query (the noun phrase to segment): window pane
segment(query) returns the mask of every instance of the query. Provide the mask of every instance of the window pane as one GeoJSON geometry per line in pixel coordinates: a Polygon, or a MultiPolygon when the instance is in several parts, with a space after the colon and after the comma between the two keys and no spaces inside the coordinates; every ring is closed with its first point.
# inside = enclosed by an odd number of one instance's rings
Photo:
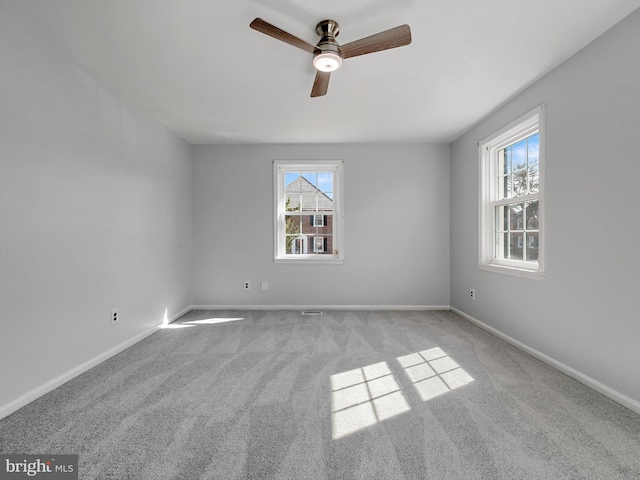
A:
{"type": "Polygon", "coordinates": [[[301,231],[301,221],[303,217],[299,215],[285,215],[285,234],[290,235],[298,235],[301,231]]]}
{"type": "Polygon", "coordinates": [[[539,205],[539,201],[535,201],[533,202],[526,202],[526,226],[527,230],[539,230],[538,213],[539,205]]]}
{"type": "Polygon", "coordinates": [[[309,253],[320,254],[326,254],[330,255],[333,254],[333,247],[332,236],[328,235],[328,236],[308,236],[309,244],[309,253]]]}
{"type": "Polygon", "coordinates": [[[333,234],[333,215],[329,213],[327,214],[315,215],[302,215],[300,218],[300,232],[307,235],[318,235],[333,234]],[[320,217],[318,222],[316,221],[316,217],[320,217]]]}
{"type": "Polygon", "coordinates": [[[299,193],[290,193],[286,192],[286,202],[285,207],[286,211],[298,211],[300,208],[301,198],[299,193]]]}
{"type": "Polygon", "coordinates": [[[301,232],[306,235],[315,234],[316,232],[316,227],[314,221],[314,215],[304,215],[300,218],[302,219],[301,224],[301,232]]]}
{"type": "Polygon", "coordinates": [[[333,172],[318,172],[318,211],[333,211],[333,190],[334,192],[333,183],[334,181],[333,172]]]}
{"type": "Polygon", "coordinates": [[[329,194],[334,191],[333,184],[333,172],[317,172],[317,185],[320,192],[327,194],[329,194]]]}
{"type": "Polygon", "coordinates": [[[527,194],[527,169],[521,169],[523,170],[514,171],[512,177],[512,189],[511,196],[521,196],[527,194]]]}
{"type": "Polygon", "coordinates": [[[510,254],[509,259],[522,260],[523,258],[523,238],[522,233],[510,233],[510,248],[509,252],[510,254]]]}
{"type": "Polygon", "coordinates": [[[295,236],[291,235],[287,235],[286,238],[287,243],[286,246],[286,253],[291,254],[307,254],[312,252],[312,245],[310,245],[308,237],[304,235],[299,235],[295,236]]]}
{"type": "Polygon", "coordinates": [[[537,133],[528,138],[528,161],[529,183],[529,193],[535,193],[539,192],[539,134],[537,133]]]}
{"type": "Polygon", "coordinates": [[[517,204],[512,204],[508,206],[510,213],[510,223],[509,221],[510,230],[521,230],[524,228],[523,211],[523,204],[519,203],[517,204]]]}
{"type": "Polygon", "coordinates": [[[509,252],[509,233],[504,233],[496,235],[496,246],[495,257],[499,259],[504,259],[508,258],[509,252]]]}
{"type": "Polygon", "coordinates": [[[497,232],[505,231],[509,230],[509,206],[499,206],[495,207],[496,217],[495,223],[497,232]]]}
{"type": "MultiPolygon", "coordinates": [[[[285,175],[285,184],[287,188],[288,192],[290,189],[290,185],[295,183],[298,178],[300,177],[300,173],[290,172],[286,172],[285,175]]],[[[291,187],[292,189],[295,187],[291,187]]]]}
{"type": "Polygon", "coordinates": [[[497,152],[497,157],[498,187],[497,198],[501,199],[530,194],[539,192],[539,134],[537,133],[497,152]]]}
{"type": "Polygon", "coordinates": [[[287,172],[285,175],[285,186],[286,184],[285,192],[286,198],[285,207],[286,211],[296,211],[300,209],[301,202],[300,189],[300,173],[293,173],[287,172]]]}
{"type": "Polygon", "coordinates": [[[303,192],[301,196],[302,200],[302,211],[313,212],[317,211],[317,198],[315,192],[310,192],[306,191],[308,192],[303,192]]]}
{"type": "Polygon", "coordinates": [[[328,212],[333,211],[333,201],[331,197],[324,193],[320,192],[319,191],[317,199],[317,211],[328,212]]]}
{"type": "Polygon", "coordinates": [[[312,187],[313,185],[314,191],[317,187],[317,174],[314,172],[310,173],[305,173],[304,172],[303,177],[312,187]]]}
{"type": "Polygon", "coordinates": [[[539,178],[539,164],[530,164],[528,172],[529,176],[528,181],[529,193],[534,194],[539,192],[540,179],[539,178]]]}
{"type": "Polygon", "coordinates": [[[527,165],[527,139],[524,139],[508,147],[511,151],[512,159],[511,157],[512,168],[514,171],[518,170],[525,169],[527,165]]]}
{"type": "Polygon", "coordinates": [[[532,232],[527,234],[526,257],[526,261],[538,261],[538,232],[532,232]]]}
{"type": "Polygon", "coordinates": [[[500,176],[502,177],[498,177],[498,199],[502,199],[510,197],[509,196],[509,188],[510,184],[509,177],[507,176],[500,176]]]}
{"type": "Polygon", "coordinates": [[[315,185],[315,173],[312,177],[313,183],[307,179],[308,174],[304,174],[306,175],[302,178],[300,188],[301,188],[302,206],[302,211],[317,211],[317,188],[315,185]]]}
{"type": "Polygon", "coordinates": [[[333,233],[333,214],[325,214],[320,216],[323,222],[321,226],[317,226],[315,234],[324,236],[329,235],[333,233]]]}

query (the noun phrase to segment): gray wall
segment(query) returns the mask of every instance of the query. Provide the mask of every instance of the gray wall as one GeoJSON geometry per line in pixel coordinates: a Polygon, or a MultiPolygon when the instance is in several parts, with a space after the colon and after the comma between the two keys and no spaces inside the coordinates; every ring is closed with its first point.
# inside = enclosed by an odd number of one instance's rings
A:
{"type": "Polygon", "coordinates": [[[153,121],[64,56],[57,53],[0,8],[0,57],[3,63],[0,78],[0,356],[0,408],[86,362],[160,324],[166,311],[169,317],[190,305],[192,248],[191,146],[153,121]],[[112,327],[109,323],[111,308],[120,308],[121,325],[112,327]]]}
{"type": "Polygon", "coordinates": [[[367,305],[427,306],[449,304],[449,145],[355,145],[300,145],[204,146],[194,147],[194,273],[194,303],[200,305],[367,305]],[[345,195],[345,263],[341,265],[286,265],[273,263],[273,160],[277,159],[344,159],[345,195]],[[261,292],[258,285],[261,280],[269,281],[269,291],[261,292]],[[252,280],[252,291],[242,290],[242,280],[252,280]]]}
{"type": "Polygon", "coordinates": [[[640,11],[637,11],[453,143],[451,147],[451,305],[473,317],[628,397],[640,401],[640,360],[638,341],[640,334],[637,301],[640,282],[640,216],[636,207],[640,173],[640,11]],[[477,142],[542,102],[546,105],[546,278],[542,282],[478,271],[478,161],[477,142]],[[470,287],[475,287],[477,299],[471,302],[468,296],[470,287]]]}

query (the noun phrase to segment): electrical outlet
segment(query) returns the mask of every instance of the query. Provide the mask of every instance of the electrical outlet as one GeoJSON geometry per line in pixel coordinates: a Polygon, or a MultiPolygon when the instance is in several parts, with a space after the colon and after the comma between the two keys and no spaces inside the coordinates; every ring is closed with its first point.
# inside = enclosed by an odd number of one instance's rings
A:
{"type": "Polygon", "coordinates": [[[471,288],[473,289],[470,289],[470,294],[469,296],[471,300],[475,300],[476,295],[475,294],[475,289],[471,288]]]}
{"type": "Polygon", "coordinates": [[[250,290],[251,288],[251,282],[249,281],[244,281],[243,286],[244,290],[250,290]]]}
{"type": "Polygon", "coordinates": [[[268,281],[261,281],[261,291],[267,291],[268,289],[268,281]]]}
{"type": "Polygon", "coordinates": [[[111,319],[110,319],[112,327],[113,325],[117,325],[120,323],[119,312],[117,308],[111,310],[111,319]]]}

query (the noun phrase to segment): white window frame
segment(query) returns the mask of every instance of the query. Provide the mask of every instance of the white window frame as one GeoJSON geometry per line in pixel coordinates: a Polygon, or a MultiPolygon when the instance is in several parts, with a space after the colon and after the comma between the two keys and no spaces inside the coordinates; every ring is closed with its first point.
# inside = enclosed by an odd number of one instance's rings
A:
{"type": "MultiPolygon", "coordinates": [[[[344,222],[343,193],[343,160],[274,160],[274,263],[301,264],[344,264],[344,222]],[[285,176],[287,172],[297,173],[310,172],[329,172],[333,172],[333,208],[332,235],[333,253],[320,255],[312,252],[307,254],[287,254],[285,228],[286,193],[285,176]]],[[[312,211],[304,215],[315,215],[312,211]]]]}
{"type": "Polygon", "coordinates": [[[544,216],[544,187],[545,153],[544,105],[540,105],[483,140],[479,144],[479,177],[480,181],[479,190],[480,194],[479,203],[479,268],[482,270],[540,280],[544,278],[545,269],[544,262],[544,237],[545,233],[544,216]],[[496,240],[495,236],[496,228],[495,207],[521,201],[524,202],[538,199],[538,262],[530,262],[519,260],[496,258],[495,251],[496,240]],[[498,199],[497,170],[497,157],[498,151],[535,133],[539,132],[539,194],[513,197],[506,199],[498,199]]]}

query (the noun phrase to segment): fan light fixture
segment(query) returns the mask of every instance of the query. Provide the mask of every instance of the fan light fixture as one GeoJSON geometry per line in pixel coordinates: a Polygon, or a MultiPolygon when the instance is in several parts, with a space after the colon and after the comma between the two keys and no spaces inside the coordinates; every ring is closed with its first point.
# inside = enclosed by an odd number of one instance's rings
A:
{"type": "Polygon", "coordinates": [[[314,67],[319,71],[324,72],[331,72],[335,71],[341,67],[343,61],[341,56],[335,52],[330,51],[319,53],[314,56],[313,63],[314,67]]]}

